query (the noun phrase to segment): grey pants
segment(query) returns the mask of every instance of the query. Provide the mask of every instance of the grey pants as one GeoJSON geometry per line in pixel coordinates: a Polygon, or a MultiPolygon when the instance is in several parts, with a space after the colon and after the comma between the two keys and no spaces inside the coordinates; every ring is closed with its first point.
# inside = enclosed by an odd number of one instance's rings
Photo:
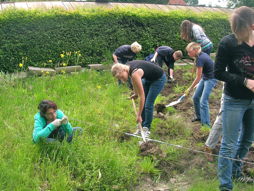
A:
{"type": "MultiPolygon", "coordinates": [[[[222,108],[220,108],[219,114],[218,114],[214,123],[207,139],[205,145],[210,148],[213,149],[214,149],[216,145],[219,141],[222,135],[222,108]]],[[[221,102],[221,107],[223,103],[223,101],[224,93],[223,95],[222,93],[221,102]]]]}

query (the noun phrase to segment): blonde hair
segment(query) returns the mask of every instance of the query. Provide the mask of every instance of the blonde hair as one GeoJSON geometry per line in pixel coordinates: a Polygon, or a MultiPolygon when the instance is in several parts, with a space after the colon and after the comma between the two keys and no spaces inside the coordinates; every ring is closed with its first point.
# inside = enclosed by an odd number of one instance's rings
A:
{"type": "Polygon", "coordinates": [[[113,65],[111,69],[111,72],[114,77],[115,77],[120,73],[124,71],[128,71],[127,72],[129,71],[129,66],[127,65],[122,64],[118,63],[117,63],[113,65]]]}
{"type": "Polygon", "coordinates": [[[136,41],[132,43],[131,46],[131,50],[135,53],[137,53],[141,51],[142,50],[142,46],[136,41]]]}
{"type": "Polygon", "coordinates": [[[201,51],[201,45],[200,44],[195,42],[193,42],[189,43],[186,47],[186,51],[188,52],[192,49],[198,50],[197,53],[199,54],[201,51]]]}
{"type": "Polygon", "coordinates": [[[235,9],[230,19],[231,27],[232,32],[234,33],[239,42],[240,43],[244,41],[248,41],[252,31],[250,27],[254,24],[254,10],[248,7],[244,6],[241,7],[236,9],[235,9]]]}
{"type": "Polygon", "coordinates": [[[181,59],[183,56],[183,54],[181,50],[178,50],[174,52],[174,53],[177,58],[177,59],[181,59]]]}

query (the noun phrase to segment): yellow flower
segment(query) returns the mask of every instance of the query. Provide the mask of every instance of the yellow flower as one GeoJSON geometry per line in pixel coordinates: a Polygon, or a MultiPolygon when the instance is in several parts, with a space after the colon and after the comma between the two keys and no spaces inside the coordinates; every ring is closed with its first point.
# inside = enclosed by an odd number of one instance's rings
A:
{"type": "Polygon", "coordinates": [[[63,58],[64,58],[65,55],[64,54],[60,54],[60,57],[63,58]]]}
{"type": "Polygon", "coordinates": [[[52,63],[52,60],[48,60],[49,63],[52,63]]]}
{"type": "Polygon", "coordinates": [[[101,89],[101,86],[99,85],[98,84],[97,89],[101,89]]]}
{"type": "Polygon", "coordinates": [[[78,55],[79,56],[81,56],[80,52],[78,55]]]}
{"type": "Polygon", "coordinates": [[[50,73],[48,71],[44,73],[47,75],[50,73]]]}
{"type": "Polygon", "coordinates": [[[67,73],[63,70],[61,70],[61,73],[63,74],[67,73]]]}
{"type": "Polygon", "coordinates": [[[63,63],[64,68],[66,66],[68,65],[65,63],[63,63]]]}
{"type": "Polygon", "coordinates": [[[23,66],[23,64],[21,63],[19,63],[19,67],[22,68],[23,66]]]}

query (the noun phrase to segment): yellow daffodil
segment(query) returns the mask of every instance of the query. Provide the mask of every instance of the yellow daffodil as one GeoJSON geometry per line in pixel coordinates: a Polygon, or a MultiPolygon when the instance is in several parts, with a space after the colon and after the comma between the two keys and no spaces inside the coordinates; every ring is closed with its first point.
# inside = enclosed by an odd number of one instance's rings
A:
{"type": "Polygon", "coordinates": [[[48,71],[44,73],[47,75],[50,73],[48,71]]]}
{"type": "Polygon", "coordinates": [[[60,54],[60,57],[63,58],[64,58],[65,55],[64,54],[60,54]]]}
{"type": "Polygon", "coordinates": [[[101,89],[101,86],[99,85],[98,84],[97,89],[101,89]]]}
{"type": "Polygon", "coordinates": [[[19,67],[22,68],[23,66],[23,64],[21,63],[19,63],[19,67]]]}
{"type": "Polygon", "coordinates": [[[48,60],[49,63],[52,63],[52,60],[48,60]]]}
{"type": "Polygon", "coordinates": [[[63,63],[64,68],[66,66],[68,65],[65,63],[63,63]]]}

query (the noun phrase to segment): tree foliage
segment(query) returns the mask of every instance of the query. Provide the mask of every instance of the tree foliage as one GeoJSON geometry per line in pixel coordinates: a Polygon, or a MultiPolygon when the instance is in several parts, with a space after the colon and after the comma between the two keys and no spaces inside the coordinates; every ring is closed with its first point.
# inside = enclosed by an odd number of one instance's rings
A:
{"type": "Polygon", "coordinates": [[[185,0],[185,2],[189,5],[198,5],[198,0],[185,0]]]}
{"type": "Polygon", "coordinates": [[[227,0],[228,2],[228,6],[229,8],[233,8],[243,6],[254,7],[254,0],[227,0]]]}

